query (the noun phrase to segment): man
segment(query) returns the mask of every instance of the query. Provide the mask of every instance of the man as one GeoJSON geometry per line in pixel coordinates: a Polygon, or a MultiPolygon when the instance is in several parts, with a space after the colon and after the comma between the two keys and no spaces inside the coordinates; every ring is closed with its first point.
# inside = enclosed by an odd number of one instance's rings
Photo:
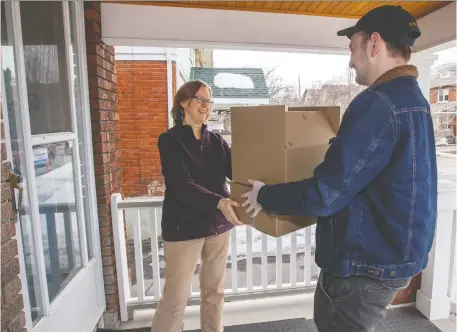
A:
{"type": "Polygon", "coordinates": [[[357,82],[368,87],[351,102],[343,118],[339,132],[331,144],[323,162],[315,169],[313,177],[302,181],[275,185],[265,185],[259,181],[250,180],[253,189],[244,195],[246,211],[254,216],[263,208],[268,213],[291,215],[317,216],[316,243],[316,262],[322,270],[315,293],[314,320],[320,332],[373,331],[377,323],[385,317],[387,307],[395,297],[398,290],[407,287],[411,279],[426,267],[428,254],[433,241],[437,209],[437,169],[433,125],[429,106],[417,83],[417,68],[407,65],[414,41],[421,35],[415,19],[400,6],[381,6],[369,12],[354,26],[338,32],[339,36],[350,37],[350,67],[355,69],[357,82]]]}

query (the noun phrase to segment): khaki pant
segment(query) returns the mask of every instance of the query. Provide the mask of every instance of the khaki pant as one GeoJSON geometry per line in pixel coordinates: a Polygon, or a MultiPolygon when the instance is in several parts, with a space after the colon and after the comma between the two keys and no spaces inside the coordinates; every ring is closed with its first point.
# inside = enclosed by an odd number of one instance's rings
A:
{"type": "Polygon", "coordinates": [[[201,239],[176,242],[164,242],[165,278],[164,291],[153,319],[151,332],[181,332],[182,330],[184,312],[190,292],[193,277],[199,257],[201,258],[200,275],[201,302],[200,307],[200,319],[202,332],[222,332],[222,316],[224,300],[224,279],[227,260],[230,232],[226,232],[219,235],[201,239]]]}

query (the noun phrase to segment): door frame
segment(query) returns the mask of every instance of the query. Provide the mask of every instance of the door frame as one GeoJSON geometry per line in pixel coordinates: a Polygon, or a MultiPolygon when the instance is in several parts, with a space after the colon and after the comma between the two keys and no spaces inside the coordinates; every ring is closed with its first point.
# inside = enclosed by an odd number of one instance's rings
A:
{"type": "MultiPolygon", "coordinates": [[[[81,156],[76,158],[77,153],[73,152],[74,173],[78,168],[81,174],[80,159],[84,160],[86,165],[84,175],[87,180],[87,191],[90,222],[86,221],[84,217],[80,219],[79,231],[81,248],[82,267],[63,290],[55,297],[51,304],[49,300],[45,264],[43,254],[43,244],[40,227],[34,233],[40,233],[36,238],[35,250],[38,260],[38,277],[42,294],[43,317],[33,326],[31,315],[27,281],[20,223],[16,222],[16,235],[20,268],[20,275],[27,330],[31,332],[40,329],[59,307],[62,301],[66,301],[69,293],[74,292],[78,285],[78,280],[85,278],[90,271],[95,271],[96,296],[98,309],[94,316],[94,322],[88,322],[87,329],[93,329],[97,324],[106,308],[99,228],[92,141],[88,76],[85,33],[85,23],[83,2],[73,1],[75,6],[77,49],[73,49],[77,54],[79,73],[81,77],[79,81],[81,94],[81,110],[78,117],[74,105],[75,98],[71,83],[71,65],[69,52],[71,43],[70,35],[69,2],[62,1],[64,31],[69,93],[73,133],[63,133],[47,135],[49,141],[75,139],[82,145],[81,156]],[[89,259],[85,228],[86,224],[91,226],[90,239],[93,250],[93,257],[89,259]],[[77,138],[76,120],[82,129],[82,137],[77,138]]],[[[41,224],[38,208],[36,180],[34,172],[33,153],[33,142],[36,138],[31,138],[31,131],[25,71],[20,9],[20,1],[5,2],[5,6],[11,10],[12,15],[10,25],[13,31],[14,45],[14,51],[16,55],[16,71],[21,113],[22,129],[21,135],[24,139],[26,172],[29,183],[29,188],[31,216],[33,226],[41,224]]],[[[2,98],[2,104],[8,160],[12,161],[12,154],[6,98],[2,98]]],[[[77,196],[82,194],[81,179],[75,178],[75,203],[78,207],[79,213],[83,216],[83,203],[77,196]]],[[[2,78],[0,91],[4,91],[4,83],[2,78]]],[[[75,149],[80,148],[75,144],[75,149]]]]}

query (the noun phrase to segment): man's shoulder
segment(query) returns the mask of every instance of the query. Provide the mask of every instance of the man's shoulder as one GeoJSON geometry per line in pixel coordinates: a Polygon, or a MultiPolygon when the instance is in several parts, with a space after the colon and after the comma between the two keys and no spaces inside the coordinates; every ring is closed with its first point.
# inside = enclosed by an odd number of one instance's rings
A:
{"type": "Polygon", "coordinates": [[[430,107],[428,102],[422,93],[422,92],[417,81],[414,77],[405,76],[407,77],[400,77],[384,83],[375,85],[367,89],[367,91],[376,94],[385,101],[394,112],[395,114],[407,111],[416,110],[429,111],[430,107]]]}

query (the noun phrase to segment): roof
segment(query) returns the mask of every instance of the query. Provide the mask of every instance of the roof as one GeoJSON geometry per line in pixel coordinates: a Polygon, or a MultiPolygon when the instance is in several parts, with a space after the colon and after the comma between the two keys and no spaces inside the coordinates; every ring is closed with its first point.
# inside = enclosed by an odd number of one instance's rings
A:
{"type": "Polygon", "coordinates": [[[455,113],[456,111],[457,102],[453,102],[437,104],[432,104],[431,107],[431,112],[434,113],[455,113]]]}
{"type": "Polygon", "coordinates": [[[436,88],[449,86],[456,85],[457,76],[456,73],[456,67],[455,63],[448,63],[450,64],[446,64],[439,67],[434,71],[430,85],[431,89],[436,88]],[[444,73],[448,73],[448,77],[442,77],[443,72],[444,73]]]}
{"type": "MultiPolygon", "coordinates": [[[[246,11],[304,15],[311,15],[332,17],[359,18],[374,8],[386,4],[386,1],[224,1],[220,0],[214,1],[159,1],[112,1],[119,3],[175,7],[194,8],[224,10],[246,11]]],[[[399,1],[394,4],[400,5],[411,13],[417,19],[421,18],[451,3],[453,1],[399,1]]]]}
{"type": "Polygon", "coordinates": [[[212,98],[246,98],[269,99],[269,94],[263,70],[259,68],[208,68],[194,67],[191,69],[190,80],[201,80],[205,82],[211,87],[213,94],[212,98]]]}

